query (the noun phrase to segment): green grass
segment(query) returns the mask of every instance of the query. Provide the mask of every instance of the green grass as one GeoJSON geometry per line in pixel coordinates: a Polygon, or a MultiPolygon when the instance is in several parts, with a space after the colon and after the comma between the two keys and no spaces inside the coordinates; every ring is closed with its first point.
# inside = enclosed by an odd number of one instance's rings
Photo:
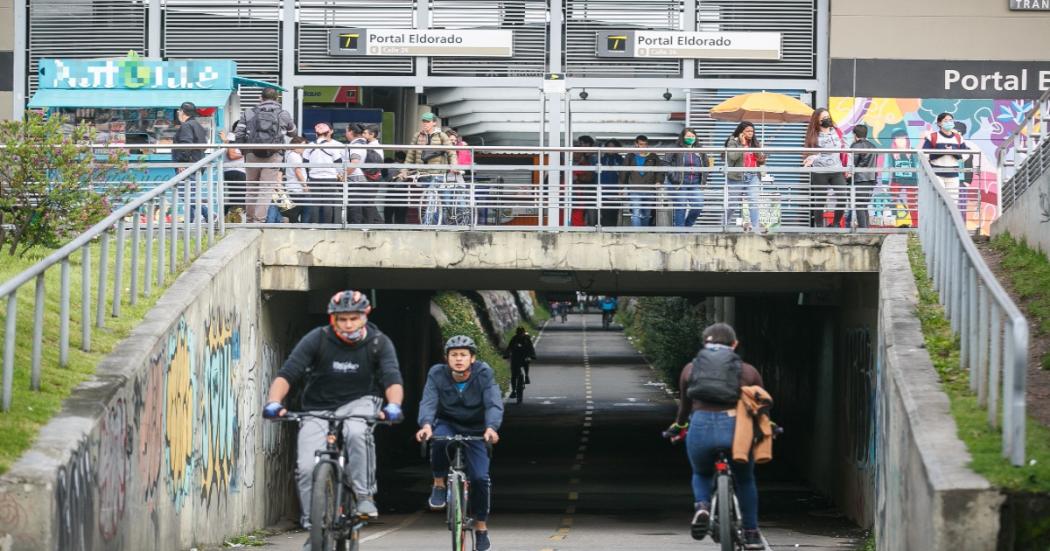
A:
{"type": "MultiPolygon", "coordinates": [[[[66,367],[59,367],[60,264],[45,272],[45,301],[40,391],[30,390],[35,284],[33,280],[24,285],[18,290],[15,356],[11,409],[7,412],[0,412],[0,473],[6,472],[17,458],[32,445],[40,428],[60,409],[63,401],[77,385],[87,379],[94,373],[99,362],[139,323],[164,290],[156,285],[156,249],[153,256],[153,287],[151,295],[139,297],[136,306],[129,305],[128,291],[123,294],[120,318],[111,318],[115,259],[115,241],[111,236],[108,256],[109,278],[105,291],[105,327],[101,329],[94,326],[100,246],[97,240],[91,247],[92,282],[89,291],[92,327],[89,352],[81,351],[81,277],[83,252],[77,252],[70,259],[69,279],[70,285],[69,361],[66,367]]],[[[54,251],[42,249],[31,249],[23,258],[0,254],[0,281],[7,281],[54,251]]],[[[125,244],[122,286],[127,290],[130,285],[130,238],[125,244]]],[[[0,301],[0,332],[5,331],[6,301],[0,301]]],[[[176,256],[178,270],[183,269],[181,242],[176,256]]],[[[139,263],[145,263],[144,238],[140,244],[139,263]]],[[[172,283],[175,276],[165,273],[164,288],[172,283]]],[[[141,270],[138,288],[142,289],[144,274],[141,270]]],[[[170,246],[170,234],[165,246],[170,246]]]]}
{"type": "Polygon", "coordinates": [[[950,408],[958,426],[958,435],[966,445],[972,457],[970,467],[998,487],[1009,490],[1039,492],[1050,492],[1050,430],[1030,418],[1026,426],[1026,465],[1014,468],[1001,454],[1001,431],[988,425],[986,409],[978,405],[976,395],[969,390],[968,371],[961,368],[959,358],[959,341],[952,333],[926,271],[924,256],[916,237],[909,238],[908,252],[919,293],[918,316],[922,325],[927,350],[944,388],[950,399],[950,408]]]}
{"type": "Polygon", "coordinates": [[[858,549],[858,551],[876,551],[876,542],[874,530],[871,530],[858,549]]]}
{"type": "Polygon", "coordinates": [[[479,349],[477,357],[491,366],[495,371],[497,379],[502,389],[506,390],[509,384],[510,374],[509,362],[502,357],[501,353],[493,344],[483,329],[476,321],[476,316],[473,302],[461,294],[454,292],[441,292],[434,297],[434,301],[445,314],[449,321],[441,327],[443,338],[447,339],[455,335],[468,335],[477,343],[479,349]]]}
{"type": "MultiPolygon", "coordinates": [[[[991,243],[994,249],[1003,254],[1002,265],[1013,287],[1024,303],[1026,314],[1033,323],[1036,334],[1041,336],[1050,334],[1050,259],[1040,251],[1029,248],[1024,241],[1018,241],[1005,233],[994,238],[991,243]]],[[[1050,351],[1039,360],[1042,369],[1050,370],[1050,351]]]]}
{"type": "Polygon", "coordinates": [[[260,547],[269,545],[266,540],[267,537],[274,535],[274,533],[264,530],[257,530],[251,533],[224,540],[223,548],[252,547],[260,547]]]}

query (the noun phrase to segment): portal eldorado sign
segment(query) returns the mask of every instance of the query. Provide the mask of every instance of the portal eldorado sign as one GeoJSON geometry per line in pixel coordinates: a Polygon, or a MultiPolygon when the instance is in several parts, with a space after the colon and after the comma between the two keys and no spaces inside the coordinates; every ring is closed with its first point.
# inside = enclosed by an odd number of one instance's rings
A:
{"type": "Polygon", "coordinates": [[[596,53],[599,57],[698,59],[732,59],[779,60],[781,56],[781,33],[773,32],[689,32],[671,31],[616,30],[598,32],[596,38],[596,53]]]}
{"type": "Polygon", "coordinates": [[[329,54],[333,56],[424,56],[435,57],[458,56],[481,57],[511,57],[513,53],[513,31],[507,30],[444,29],[337,28],[329,30],[329,54]]]}

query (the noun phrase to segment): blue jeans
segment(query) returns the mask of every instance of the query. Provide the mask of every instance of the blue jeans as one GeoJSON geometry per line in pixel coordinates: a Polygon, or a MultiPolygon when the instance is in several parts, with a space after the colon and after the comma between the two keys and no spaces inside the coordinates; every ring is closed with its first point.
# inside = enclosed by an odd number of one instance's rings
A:
{"type": "Polygon", "coordinates": [[[275,205],[271,204],[268,208],[265,223],[279,223],[283,222],[283,217],[280,212],[279,208],[275,205]]]}
{"type": "Polygon", "coordinates": [[[743,178],[740,180],[726,179],[729,187],[730,205],[728,222],[732,223],[742,210],[742,206],[745,195],[747,199],[751,228],[759,228],[759,195],[760,183],[757,173],[743,173],[743,178]]]}
{"type": "Polygon", "coordinates": [[[700,186],[697,184],[683,184],[674,188],[672,195],[675,207],[673,214],[673,222],[675,226],[680,226],[690,227],[694,225],[702,210],[704,199],[700,186]]]}
{"type": "MultiPolygon", "coordinates": [[[[731,455],[735,429],[736,417],[723,412],[694,411],[691,415],[686,442],[686,449],[693,472],[692,479],[692,487],[695,501],[710,505],[714,479],[714,465],[718,450],[727,450],[727,455],[731,455]]],[[[730,464],[734,478],[735,490],[743,520],[743,529],[756,529],[758,525],[758,497],[754,471],[754,461],[744,464],[730,460],[730,464]]]]}
{"type": "MultiPolygon", "coordinates": [[[[491,481],[489,475],[490,458],[483,442],[479,441],[465,442],[464,455],[466,472],[470,482],[470,511],[474,520],[486,522],[488,517],[491,501],[491,481]]],[[[431,448],[431,465],[434,478],[446,478],[449,469],[448,442],[444,441],[434,441],[431,448]]],[[[452,436],[457,434],[457,430],[446,423],[436,419],[433,428],[433,435],[438,436],[452,436]]],[[[481,434],[470,434],[475,437],[481,434]]]]}
{"type": "Polygon", "coordinates": [[[635,227],[649,226],[652,215],[651,204],[653,200],[653,196],[648,193],[634,191],[628,193],[631,213],[631,225],[635,227]]]}

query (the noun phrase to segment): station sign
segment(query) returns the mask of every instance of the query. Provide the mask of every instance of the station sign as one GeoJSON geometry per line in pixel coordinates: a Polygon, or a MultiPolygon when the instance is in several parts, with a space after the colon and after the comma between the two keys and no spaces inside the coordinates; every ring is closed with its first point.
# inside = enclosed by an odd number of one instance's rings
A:
{"type": "Polygon", "coordinates": [[[596,32],[596,56],[606,58],[651,58],[698,59],[781,60],[781,33],[771,32],[699,32],[620,30],[596,32]]]}
{"type": "Polygon", "coordinates": [[[458,56],[479,57],[511,57],[513,53],[513,31],[506,30],[449,29],[338,28],[329,29],[329,56],[417,56],[440,57],[458,56]]]}
{"type": "Polygon", "coordinates": [[[1016,11],[1050,11],[1050,0],[1009,0],[1009,9],[1016,11]]]}

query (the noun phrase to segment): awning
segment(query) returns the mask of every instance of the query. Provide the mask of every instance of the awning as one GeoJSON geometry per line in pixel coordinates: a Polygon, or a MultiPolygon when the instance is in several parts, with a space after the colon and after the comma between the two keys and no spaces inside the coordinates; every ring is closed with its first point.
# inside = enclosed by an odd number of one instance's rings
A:
{"type": "Polygon", "coordinates": [[[121,108],[178,108],[183,102],[190,101],[199,107],[224,107],[233,90],[226,89],[196,90],[90,89],[39,89],[28,104],[28,108],[69,107],[121,108]]]}
{"type": "Polygon", "coordinates": [[[264,81],[238,76],[234,76],[233,81],[235,85],[251,87],[269,88],[273,88],[283,92],[285,89],[278,85],[264,81]]]}

